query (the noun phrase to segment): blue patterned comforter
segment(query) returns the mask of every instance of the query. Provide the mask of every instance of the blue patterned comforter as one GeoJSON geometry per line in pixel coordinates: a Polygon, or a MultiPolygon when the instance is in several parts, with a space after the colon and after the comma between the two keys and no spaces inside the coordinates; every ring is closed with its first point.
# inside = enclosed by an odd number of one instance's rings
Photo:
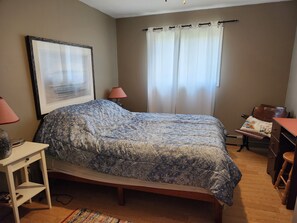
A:
{"type": "Polygon", "coordinates": [[[219,200],[229,205],[232,203],[233,190],[241,178],[241,173],[228,154],[225,148],[224,128],[220,121],[211,116],[197,115],[142,113],[129,112],[112,102],[105,100],[95,100],[83,104],[73,105],[57,109],[46,116],[36,135],[35,141],[49,144],[48,154],[58,159],[95,170],[103,173],[149,181],[201,187],[207,189],[219,200]]]}

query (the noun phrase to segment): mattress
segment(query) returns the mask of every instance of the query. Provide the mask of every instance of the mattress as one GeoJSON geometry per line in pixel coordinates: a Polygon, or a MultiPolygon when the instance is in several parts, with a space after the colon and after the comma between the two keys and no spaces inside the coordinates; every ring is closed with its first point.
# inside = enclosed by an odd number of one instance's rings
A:
{"type": "Polygon", "coordinates": [[[64,161],[58,160],[51,156],[47,156],[46,159],[48,172],[57,172],[62,173],[80,178],[105,183],[113,184],[118,185],[135,186],[152,188],[163,189],[167,189],[180,191],[195,192],[207,194],[211,194],[210,192],[203,188],[188,186],[164,183],[157,183],[140,180],[136,179],[117,176],[101,173],[97,171],[92,170],[88,168],[81,167],[64,161]]]}

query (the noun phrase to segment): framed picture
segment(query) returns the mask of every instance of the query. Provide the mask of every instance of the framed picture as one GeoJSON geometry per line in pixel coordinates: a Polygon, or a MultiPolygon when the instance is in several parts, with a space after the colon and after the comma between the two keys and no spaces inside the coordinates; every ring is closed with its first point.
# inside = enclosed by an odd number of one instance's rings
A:
{"type": "Polygon", "coordinates": [[[31,36],[26,36],[26,40],[28,56],[30,67],[35,103],[37,118],[40,119],[46,114],[53,110],[64,106],[86,102],[95,99],[94,75],[93,68],[93,60],[92,47],[69,43],[53,40],[31,36]]]}

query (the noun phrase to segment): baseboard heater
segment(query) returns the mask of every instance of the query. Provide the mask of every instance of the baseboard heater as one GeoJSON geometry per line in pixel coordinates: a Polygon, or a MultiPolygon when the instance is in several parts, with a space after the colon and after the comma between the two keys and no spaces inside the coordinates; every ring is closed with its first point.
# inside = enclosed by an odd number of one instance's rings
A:
{"type": "MultiPolygon", "coordinates": [[[[229,138],[238,139],[242,140],[242,135],[237,135],[227,134],[227,136],[225,137],[229,138]]],[[[226,145],[241,146],[241,144],[235,143],[230,143],[226,142],[226,145]]]]}

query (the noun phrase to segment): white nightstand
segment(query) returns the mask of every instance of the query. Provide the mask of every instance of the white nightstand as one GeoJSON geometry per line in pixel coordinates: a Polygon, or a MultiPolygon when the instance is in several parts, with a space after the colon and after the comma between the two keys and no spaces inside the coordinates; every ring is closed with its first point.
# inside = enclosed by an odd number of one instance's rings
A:
{"type": "Polygon", "coordinates": [[[23,145],[13,148],[11,156],[7,158],[0,161],[0,171],[6,173],[6,177],[10,195],[11,195],[11,203],[13,210],[15,221],[16,223],[20,222],[19,216],[18,207],[27,201],[31,201],[32,196],[33,197],[45,189],[48,205],[51,209],[51,202],[50,193],[47,174],[46,161],[44,151],[48,146],[47,144],[36,143],[30,142],[25,142],[23,145]],[[40,161],[40,167],[42,172],[43,180],[44,184],[39,184],[29,181],[28,171],[27,167],[31,164],[36,161],[40,161]],[[21,168],[23,172],[23,183],[15,187],[13,173],[21,168]],[[17,200],[16,193],[20,195],[17,200]]]}

